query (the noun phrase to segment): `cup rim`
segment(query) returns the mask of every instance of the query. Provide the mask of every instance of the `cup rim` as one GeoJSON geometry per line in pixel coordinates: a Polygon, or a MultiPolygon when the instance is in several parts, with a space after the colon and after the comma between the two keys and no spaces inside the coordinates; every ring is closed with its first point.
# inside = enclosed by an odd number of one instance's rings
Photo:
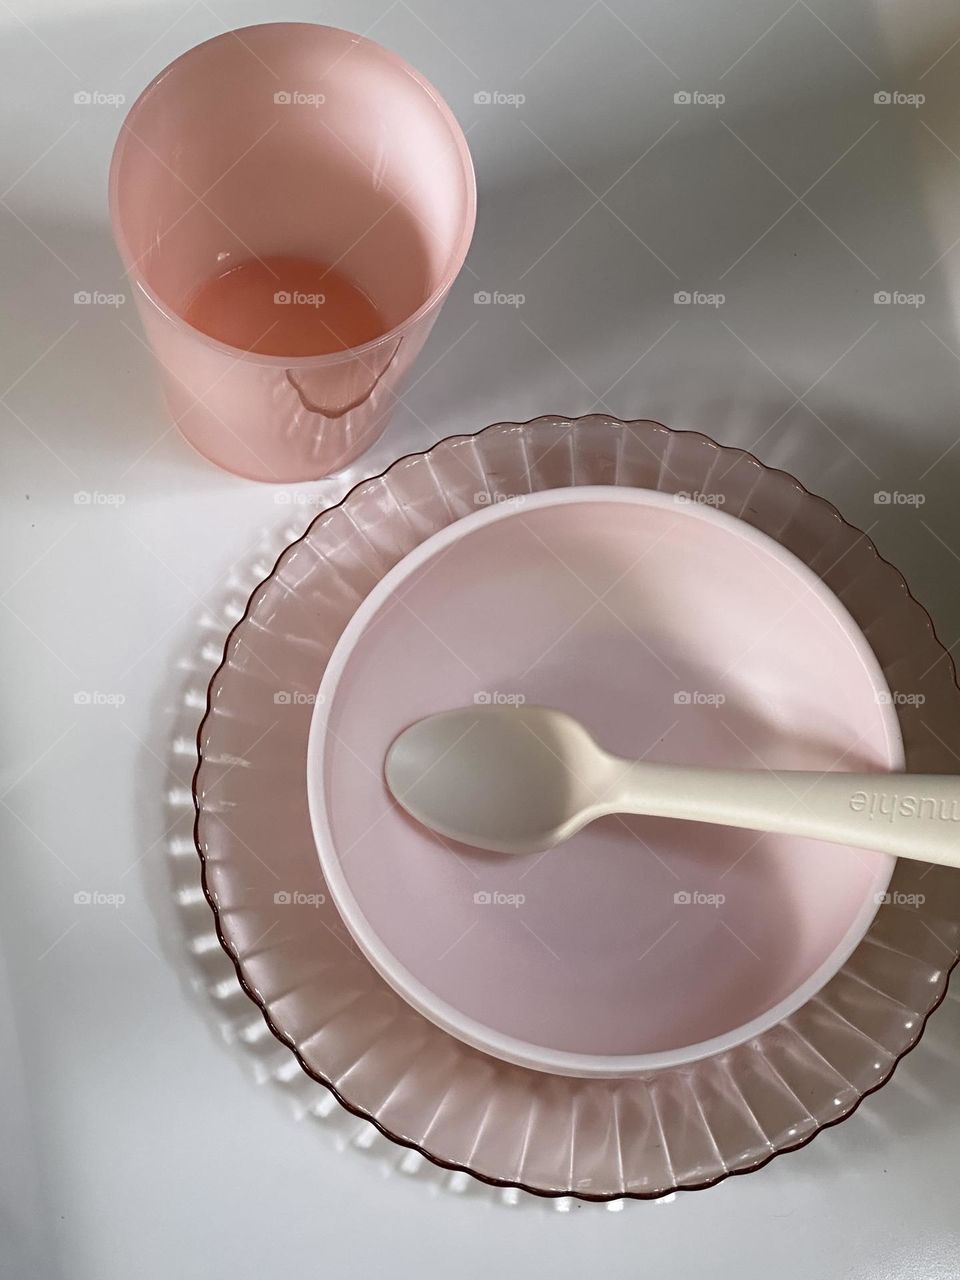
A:
{"type": "MultiPolygon", "coordinates": [[[[863,940],[878,910],[877,895],[886,892],[897,859],[883,854],[869,894],[836,947],[807,979],[781,1000],[748,1022],[701,1042],[650,1053],[600,1054],[554,1049],[501,1032],[464,1013],[431,991],[402,964],[369,923],[343,872],[330,825],[324,774],[328,741],[326,728],[343,674],[357,644],[374,615],[405,580],[422,565],[477,529],[526,510],[579,502],[628,503],[675,508],[675,495],[653,490],[591,484],[544,490],[524,495],[518,508],[504,502],[455,520],[409,552],[381,578],[357,608],[337,642],[324,671],[309,729],[306,766],[308,810],[322,874],[344,923],[366,957],[390,986],[421,1014],[468,1045],[518,1066],[565,1076],[621,1078],[690,1064],[729,1050],[765,1032],[798,1010],[837,974],[863,940]]],[[[883,668],[855,618],[824,580],[783,544],[741,518],[691,502],[683,513],[734,533],[776,559],[808,585],[839,622],[877,691],[890,690],[883,668]]],[[[905,769],[905,748],[897,711],[892,701],[880,704],[893,770],[905,769]]]]}
{"type": "Polygon", "coordinates": [[[464,132],[445,99],[427,78],[397,53],[366,36],[327,24],[300,22],[263,22],[222,32],[186,49],[153,77],[126,112],[112,152],[108,181],[108,206],[113,234],[127,277],[159,314],[183,333],[194,337],[213,349],[236,358],[269,367],[307,369],[332,367],[346,360],[375,351],[395,341],[440,304],[462,269],[475,230],[477,195],[475,170],[464,132]],[[131,130],[128,126],[141,107],[176,67],[215,44],[268,29],[300,29],[332,33],[366,47],[415,81],[433,103],[449,131],[460,158],[466,198],[465,220],[447,267],[438,285],[417,309],[385,333],[362,344],[341,351],[301,357],[269,355],[253,352],[225,343],[190,324],[156,294],[140,272],[124,232],[119,210],[120,171],[131,130]]]}

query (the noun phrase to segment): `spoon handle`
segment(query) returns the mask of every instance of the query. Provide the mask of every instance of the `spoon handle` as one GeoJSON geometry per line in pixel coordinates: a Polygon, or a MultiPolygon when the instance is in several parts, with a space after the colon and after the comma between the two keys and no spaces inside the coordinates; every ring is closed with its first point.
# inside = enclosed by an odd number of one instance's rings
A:
{"type": "Polygon", "coordinates": [[[627,762],[607,811],[675,818],[794,835],[807,836],[839,844],[857,846],[913,859],[960,868],[960,777],[945,775],[729,770],[627,762]]]}

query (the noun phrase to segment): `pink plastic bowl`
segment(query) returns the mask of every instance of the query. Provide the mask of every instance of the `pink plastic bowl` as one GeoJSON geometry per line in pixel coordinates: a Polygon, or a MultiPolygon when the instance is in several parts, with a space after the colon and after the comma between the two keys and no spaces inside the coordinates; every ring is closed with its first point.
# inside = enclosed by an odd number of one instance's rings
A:
{"type": "Polygon", "coordinates": [[[605,818],[550,853],[511,859],[449,844],[413,821],[392,801],[382,777],[386,749],[402,728],[431,712],[477,702],[525,700],[560,707],[581,719],[604,746],[625,756],[704,766],[900,770],[905,761],[897,716],[879,664],[853,619],[816,574],[766,534],[707,505],[652,491],[604,486],[550,490],[493,506],[451,524],[416,548],[377,584],[346,626],[319,689],[309,740],[308,785],[311,818],[323,875],[349,931],[375,968],[414,1008],[463,1041],[513,1063],[566,1075],[621,1077],[697,1060],[751,1039],[800,1007],[839,970],[867,931],[890,879],[893,858],[794,838],[655,819],[605,818]]]}

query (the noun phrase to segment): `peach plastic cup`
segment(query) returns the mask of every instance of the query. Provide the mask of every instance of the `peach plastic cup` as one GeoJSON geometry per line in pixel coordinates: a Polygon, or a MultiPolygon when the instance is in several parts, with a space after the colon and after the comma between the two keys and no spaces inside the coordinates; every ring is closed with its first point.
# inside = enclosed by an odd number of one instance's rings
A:
{"type": "Polygon", "coordinates": [[[193,447],[220,467],[250,478],[281,483],[319,478],[347,464],[379,438],[469,247],[475,220],[475,179],[466,140],[452,113],[432,86],[400,57],[365,38],[335,28],[303,23],[271,23],[222,34],[188,51],[157,76],[133,105],[119,133],[110,171],[110,214],[118,247],[131,282],[146,335],[160,366],[166,400],[175,423],[193,447]],[[308,357],[254,354],[216,340],[185,322],[185,309],[200,285],[245,260],[275,256],[307,257],[335,267],[374,300],[385,326],[381,336],[346,351],[308,357]]]}

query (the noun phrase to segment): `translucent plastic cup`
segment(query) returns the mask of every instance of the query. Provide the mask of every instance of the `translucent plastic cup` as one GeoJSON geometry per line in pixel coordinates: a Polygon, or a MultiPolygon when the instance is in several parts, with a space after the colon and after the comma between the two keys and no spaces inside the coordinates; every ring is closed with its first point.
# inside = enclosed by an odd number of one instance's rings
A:
{"type": "Polygon", "coordinates": [[[121,128],[110,170],[110,208],[114,234],[135,295],[145,332],[160,366],[166,399],[177,428],[202,455],[229,471],[266,482],[318,479],[348,463],[378,439],[467,252],[475,224],[475,179],[466,140],[452,113],[432,86],[401,58],[367,39],[332,27],[277,22],[225,33],[185,53],[158,76],[135,102],[121,128]],[[218,341],[185,321],[187,306],[201,285],[244,261],[280,256],[315,259],[343,273],[373,301],[383,321],[380,337],[343,351],[309,356],[259,355],[218,341]]]}

